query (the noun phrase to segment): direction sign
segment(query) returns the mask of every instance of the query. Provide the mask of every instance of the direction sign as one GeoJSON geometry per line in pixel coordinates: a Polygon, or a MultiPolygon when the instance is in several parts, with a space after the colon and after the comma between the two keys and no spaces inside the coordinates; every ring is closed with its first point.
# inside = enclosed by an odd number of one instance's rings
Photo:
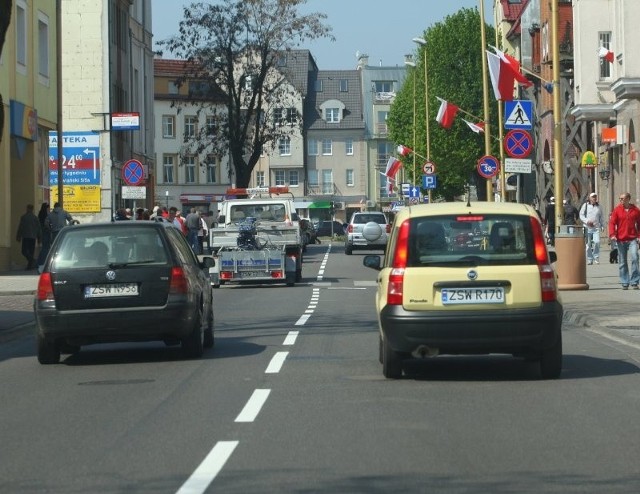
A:
{"type": "Polygon", "coordinates": [[[507,129],[520,129],[527,130],[532,129],[532,119],[533,105],[531,100],[514,100],[512,101],[505,101],[505,113],[506,117],[504,127],[507,129]]]}
{"type": "Polygon", "coordinates": [[[422,188],[427,189],[435,189],[437,186],[437,176],[435,175],[423,175],[422,178],[422,188]]]}
{"type": "MultiPolygon", "coordinates": [[[[100,185],[100,137],[98,133],[89,131],[63,132],[62,139],[62,157],[63,185],[100,185]]],[[[49,185],[58,185],[58,140],[57,131],[49,131],[49,185]]]]}
{"type": "Polygon", "coordinates": [[[420,188],[417,186],[412,186],[409,188],[409,192],[408,194],[409,198],[419,198],[420,194],[420,188]]]}
{"type": "Polygon", "coordinates": [[[498,173],[499,167],[499,163],[498,159],[490,155],[486,155],[478,160],[477,166],[477,170],[479,174],[483,177],[488,179],[494,177],[498,173]]]}
{"type": "Polygon", "coordinates": [[[525,158],[530,154],[533,147],[533,140],[531,134],[524,130],[511,130],[505,135],[504,142],[504,147],[508,156],[512,158],[525,158]]]}
{"type": "Polygon", "coordinates": [[[138,185],[143,181],[144,177],[144,169],[142,164],[139,160],[132,159],[126,162],[125,162],[122,168],[122,177],[125,183],[130,186],[134,186],[138,185]]]}
{"type": "Polygon", "coordinates": [[[424,163],[423,168],[423,173],[426,175],[431,175],[435,174],[436,168],[435,163],[431,162],[432,161],[428,161],[424,163]]]}

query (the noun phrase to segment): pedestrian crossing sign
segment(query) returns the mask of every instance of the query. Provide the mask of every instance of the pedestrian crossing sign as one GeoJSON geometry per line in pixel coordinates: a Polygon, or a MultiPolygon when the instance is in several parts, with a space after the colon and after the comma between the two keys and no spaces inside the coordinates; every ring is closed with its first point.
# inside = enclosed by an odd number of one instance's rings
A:
{"type": "Polygon", "coordinates": [[[505,129],[511,129],[528,130],[532,129],[533,109],[532,101],[528,100],[515,100],[511,101],[505,101],[505,113],[506,117],[504,125],[505,129]]]}

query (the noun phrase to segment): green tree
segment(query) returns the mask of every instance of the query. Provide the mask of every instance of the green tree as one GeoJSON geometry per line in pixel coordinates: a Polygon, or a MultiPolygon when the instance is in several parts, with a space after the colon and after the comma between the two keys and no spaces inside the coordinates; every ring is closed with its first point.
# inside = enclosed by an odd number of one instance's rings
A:
{"type": "MultiPolygon", "coordinates": [[[[486,181],[476,173],[477,160],[485,154],[484,136],[472,132],[462,119],[477,122],[474,118],[459,112],[452,129],[443,129],[435,120],[440,104],[439,97],[457,106],[465,112],[479,117],[483,116],[482,64],[485,60],[481,42],[480,16],[477,9],[461,9],[461,10],[428,28],[424,34],[426,45],[421,46],[415,58],[416,68],[410,68],[404,83],[391,108],[388,120],[390,138],[394,141],[411,147],[413,143],[413,84],[416,77],[416,152],[426,157],[425,93],[424,88],[424,57],[426,48],[429,107],[430,158],[436,165],[438,184],[434,194],[448,200],[464,193],[467,184],[476,185],[479,198],[486,199],[486,181]]],[[[407,176],[412,177],[412,156],[404,157],[407,176]]],[[[486,25],[486,39],[495,39],[493,27],[486,25]]],[[[491,99],[491,110],[497,113],[496,100],[491,99]]],[[[419,174],[423,160],[418,160],[419,174]]]]}
{"type": "Polygon", "coordinates": [[[186,84],[194,88],[193,82],[198,81],[196,93],[191,89],[187,101],[175,102],[178,106],[191,105],[212,118],[212,123],[192,140],[189,152],[206,153],[221,157],[229,155],[237,187],[248,187],[252,171],[265,147],[274,147],[280,138],[294,133],[303,123],[300,115],[287,114],[287,125],[275,125],[273,116],[279,109],[292,107],[286,70],[279,65],[279,57],[306,41],[324,37],[330,37],[331,28],[322,24],[327,15],[316,12],[301,16],[299,9],[308,0],[223,0],[214,6],[200,2],[184,8],[184,18],[179,25],[179,34],[158,44],[177,58],[187,62],[184,76],[177,81],[178,85],[186,84]]]}
{"type": "MultiPolygon", "coordinates": [[[[2,53],[8,29],[10,23],[13,6],[12,0],[0,0],[0,56],[2,53]]],[[[2,140],[5,118],[4,111],[4,105],[2,95],[0,93],[0,143],[2,140]]]]}

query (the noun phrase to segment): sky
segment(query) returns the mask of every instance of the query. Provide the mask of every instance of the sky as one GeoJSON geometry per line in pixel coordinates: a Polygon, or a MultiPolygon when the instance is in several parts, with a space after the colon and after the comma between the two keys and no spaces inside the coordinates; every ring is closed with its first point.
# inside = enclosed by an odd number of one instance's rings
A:
{"type": "MultiPolygon", "coordinates": [[[[323,39],[297,47],[310,50],[320,70],[346,70],[356,68],[356,53],[367,54],[369,58],[369,65],[404,66],[404,55],[416,53],[417,46],[412,37],[421,36],[427,28],[463,8],[479,8],[481,0],[308,0],[301,9],[301,13],[320,12],[327,14],[326,24],[331,26],[335,41],[323,39]]],[[[183,18],[183,6],[191,5],[193,0],[152,0],[152,24],[154,41],[165,39],[177,33],[179,23],[183,18]]],[[[486,23],[493,24],[493,0],[482,0],[484,4],[484,12],[486,23]]],[[[206,2],[216,3],[215,0],[201,0],[206,2]]],[[[164,58],[170,58],[169,54],[164,54],[164,58]]]]}

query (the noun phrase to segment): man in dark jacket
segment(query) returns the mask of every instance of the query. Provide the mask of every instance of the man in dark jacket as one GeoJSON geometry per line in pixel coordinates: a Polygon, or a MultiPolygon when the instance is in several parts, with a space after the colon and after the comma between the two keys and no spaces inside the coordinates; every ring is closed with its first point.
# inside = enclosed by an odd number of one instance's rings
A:
{"type": "Polygon", "coordinates": [[[27,265],[26,269],[29,270],[36,268],[34,257],[35,253],[36,242],[40,242],[42,237],[42,230],[38,218],[34,213],[34,207],[32,204],[28,204],[26,208],[26,213],[21,216],[16,236],[16,240],[22,243],[21,248],[21,252],[27,261],[27,265]]]}
{"type": "Polygon", "coordinates": [[[578,221],[579,217],[579,212],[566,198],[563,202],[563,207],[564,211],[563,216],[563,225],[576,225],[578,221]]]}
{"type": "Polygon", "coordinates": [[[68,224],[72,223],[73,219],[70,214],[63,209],[58,202],[56,202],[52,211],[50,212],[45,221],[46,226],[48,227],[51,232],[51,242],[53,242],[60,231],[68,224]]]}

